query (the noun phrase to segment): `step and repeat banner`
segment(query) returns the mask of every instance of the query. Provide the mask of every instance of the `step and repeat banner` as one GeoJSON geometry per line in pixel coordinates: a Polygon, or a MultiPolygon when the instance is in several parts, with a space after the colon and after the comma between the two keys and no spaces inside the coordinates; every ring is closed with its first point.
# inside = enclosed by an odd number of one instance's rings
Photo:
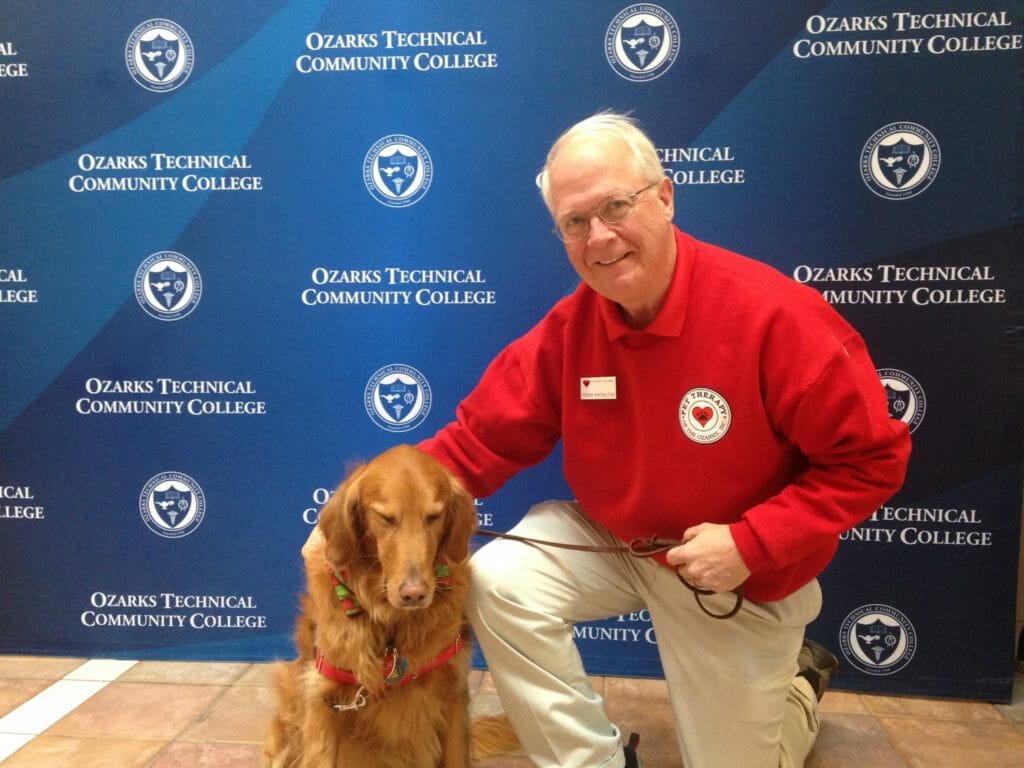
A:
{"type": "MultiPolygon", "coordinates": [[[[894,417],[913,430],[914,455],[903,491],[847,535],[823,581],[826,607],[809,632],[842,659],[836,685],[847,689],[1004,700],[1010,697],[1021,494],[1023,2],[1016,0],[786,2],[575,0],[484,1],[204,0],[71,3],[0,1],[0,581],[0,652],[207,660],[288,657],[302,574],[298,552],[326,499],[350,466],[398,442],[417,442],[444,425],[495,354],[577,285],[534,183],[550,143],[570,124],[601,109],[632,110],[654,140],[677,195],[677,224],[697,237],[745,253],[817,289],[867,337],[894,417]]],[[[644,612],[575,628],[589,669],[598,674],[658,676],[657,639],[644,612]]],[[[539,499],[567,496],[557,455],[477,504],[482,528],[505,530],[539,499]]]]}

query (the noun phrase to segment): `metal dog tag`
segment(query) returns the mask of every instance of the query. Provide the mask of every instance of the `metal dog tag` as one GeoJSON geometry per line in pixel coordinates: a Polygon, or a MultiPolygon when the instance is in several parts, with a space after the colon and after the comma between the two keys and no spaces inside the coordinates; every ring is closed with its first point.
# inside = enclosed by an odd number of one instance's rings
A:
{"type": "Polygon", "coordinates": [[[385,652],[384,682],[390,685],[396,685],[402,682],[408,672],[409,666],[408,660],[400,654],[395,646],[389,646],[385,652]]]}

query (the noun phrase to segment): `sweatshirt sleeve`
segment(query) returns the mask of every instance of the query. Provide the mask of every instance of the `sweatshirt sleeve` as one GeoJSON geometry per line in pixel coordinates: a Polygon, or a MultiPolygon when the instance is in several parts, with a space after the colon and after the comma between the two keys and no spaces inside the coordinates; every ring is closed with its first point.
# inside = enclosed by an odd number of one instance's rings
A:
{"type": "Polygon", "coordinates": [[[815,553],[825,562],[834,554],[840,534],[863,521],[902,487],[911,449],[907,425],[889,417],[886,394],[861,337],[836,316],[827,341],[808,339],[807,331],[789,327],[766,347],[764,369],[775,377],[764,385],[765,403],[779,431],[805,458],[805,470],[777,494],[748,510],[730,529],[742,557],[752,573],[762,568],[779,569],[815,553]],[[807,359],[794,362],[792,353],[784,352],[782,346],[802,348],[797,354],[816,357],[816,365],[810,366],[807,359]],[[811,370],[811,380],[800,380],[792,371],[811,370]]]}
{"type": "Polygon", "coordinates": [[[479,383],[457,408],[455,419],[436,434],[420,443],[418,447],[433,456],[455,473],[475,497],[490,496],[516,473],[541,461],[551,453],[560,436],[560,420],[557,379],[549,380],[554,367],[547,367],[548,379],[541,375],[537,362],[540,331],[536,330],[508,347],[489,365],[479,383]]]}

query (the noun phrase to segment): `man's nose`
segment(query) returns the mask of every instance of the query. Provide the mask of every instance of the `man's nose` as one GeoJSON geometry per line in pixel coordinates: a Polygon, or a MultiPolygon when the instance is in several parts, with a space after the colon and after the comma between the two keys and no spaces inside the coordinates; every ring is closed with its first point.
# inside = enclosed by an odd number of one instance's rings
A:
{"type": "Polygon", "coordinates": [[[589,229],[587,239],[588,245],[597,244],[604,242],[614,237],[616,234],[615,230],[596,213],[591,216],[589,224],[589,229]]]}

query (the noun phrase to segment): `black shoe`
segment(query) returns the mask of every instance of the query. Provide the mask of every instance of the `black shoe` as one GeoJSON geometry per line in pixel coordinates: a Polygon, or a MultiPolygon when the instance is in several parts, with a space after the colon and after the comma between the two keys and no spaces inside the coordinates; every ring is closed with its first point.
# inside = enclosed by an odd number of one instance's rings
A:
{"type": "Polygon", "coordinates": [[[625,760],[624,768],[642,768],[643,765],[637,754],[637,749],[640,739],[638,733],[631,733],[627,744],[624,748],[625,760]]]}
{"type": "Polygon", "coordinates": [[[811,640],[805,638],[798,657],[799,670],[798,675],[804,677],[810,684],[815,693],[818,700],[820,701],[828,686],[832,675],[838,667],[838,659],[821,645],[811,640]]]}

